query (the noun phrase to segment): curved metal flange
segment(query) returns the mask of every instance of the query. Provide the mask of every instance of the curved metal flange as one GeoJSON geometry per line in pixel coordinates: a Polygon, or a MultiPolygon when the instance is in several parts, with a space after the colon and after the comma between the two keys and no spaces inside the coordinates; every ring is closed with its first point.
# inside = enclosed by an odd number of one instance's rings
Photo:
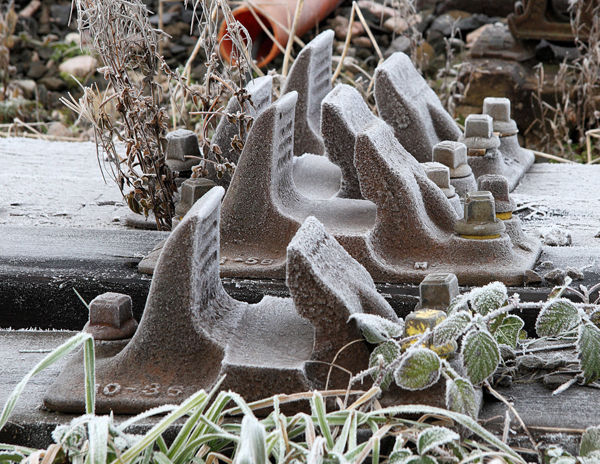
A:
{"type": "Polygon", "coordinates": [[[426,175],[419,163],[401,146],[386,123],[377,119],[357,135],[354,153],[356,169],[362,195],[366,200],[334,198],[326,200],[310,200],[300,194],[293,183],[291,172],[295,94],[287,94],[263,113],[256,122],[223,205],[221,275],[228,277],[283,278],[285,259],[284,249],[307,216],[315,215],[353,257],[366,267],[377,281],[417,283],[430,271],[454,272],[462,284],[479,284],[498,279],[508,284],[521,284],[525,270],[533,267],[539,253],[539,243],[527,252],[514,245],[506,234],[495,240],[468,240],[453,233],[458,217],[447,197],[426,175]]]}
{"type": "Polygon", "coordinates": [[[406,150],[420,162],[432,161],[433,147],[438,143],[446,140],[457,141],[461,133],[456,123],[446,111],[435,93],[415,68],[407,55],[401,52],[396,52],[375,69],[375,83],[374,90],[379,116],[393,128],[395,136],[406,150]]]}
{"type": "MultiPolygon", "coordinates": [[[[261,302],[252,305],[234,300],[224,292],[219,276],[219,212],[224,189],[216,187],[200,199],[167,240],[157,265],[144,313],[138,329],[131,341],[97,342],[96,380],[97,384],[96,412],[137,413],[159,405],[178,403],[200,389],[209,390],[225,375],[221,388],[235,390],[249,402],[281,393],[291,393],[325,387],[328,368],[338,352],[350,342],[362,338],[354,321],[348,322],[350,315],[359,312],[372,313],[396,321],[397,317],[389,305],[377,292],[370,276],[355,260],[350,257],[315,218],[308,218],[288,246],[288,284],[293,298],[265,297],[261,302]]],[[[45,396],[45,407],[64,412],[85,412],[84,380],[80,354],[70,361],[45,396]]],[[[354,343],[344,349],[335,364],[355,373],[368,367],[369,351],[364,343],[354,343]]],[[[344,370],[336,369],[328,386],[334,388],[346,388],[349,378],[344,370]]]]}

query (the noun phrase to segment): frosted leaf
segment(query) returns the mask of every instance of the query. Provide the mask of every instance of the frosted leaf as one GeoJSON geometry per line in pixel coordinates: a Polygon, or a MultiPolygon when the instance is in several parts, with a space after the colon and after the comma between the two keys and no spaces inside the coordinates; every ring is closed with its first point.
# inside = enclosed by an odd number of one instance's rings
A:
{"type": "MultiPolygon", "coordinates": [[[[370,357],[369,364],[370,368],[378,365],[379,361],[378,360],[380,354],[383,358],[383,362],[385,367],[392,363],[400,354],[400,349],[396,344],[390,341],[388,341],[381,344],[374,349],[370,357]]],[[[381,384],[382,390],[387,390],[392,380],[392,374],[391,372],[385,376],[381,384]]],[[[378,370],[371,375],[375,381],[379,375],[380,370],[378,370]]]]}
{"type": "Polygon", "coordinates": [[[407,459],[402,463],[404,464],[438,464],[437,460],[431,456],[426,455],[424,456],[412,456],[407,459]]]}
{"type": "Polygon", "coordinates": [[[507,315],[494,333],[494,337],[499,344],[503,344],[515,348],[519,339],[520,330],[524,327],[524,321],[520,317],[513,315],[507,315]]]}
{"type": "Polygon", "coordinates": [[[350,316],[349,320],[354,319],[366,340],[370,343],[377,344],[382,343],[392,338],[397,337],[402,335],[404,330],[403,321],[399,324],[377,315],[361,313],[356,313],[350,316]]]}
{"type": "Polygon", "coordinates": [[[441,371],[441,360],[437,354],[431,350],[424,348],[416,348],[408,351],[400,363],[399,367],[394,373],[394,379],[397,385],[407,390],[419,390],[424,389],[436,383],[440,377],[441,371]]]}
{"type": "Polygon", "coordinates": [[[412,456],[411,450],[404,448],[396,450],[394,450],[390,455],[388,461],[389,464],[404,464],[406,461],[406,459],[412,456]]]}
{"type": "Polygon", "coordinates": [[[451,442],[460,440],[459,434],[447,428],[435,426],[434,427],[430,427],[422,431],[419,435],[417,441],[417,449],[419,454],[424,454],[432,450],[433,448],[444,445],[451,442]]]}
{"type": "Polygon", "coordinates": [[[449,316],[459,311],[469,311],[469,307],[468,304],[470,296],[470,292],[466,294],[463,294],[456,297],[451,301],[447,311],[447,315],[449,316]]]}
{"type": "Polygon", "coordinates": [[[236,464],[266,464],[269,462],[267,456],[267,445],[265,428],[254,416],[246,415],[242,421],[239,445],[233,463],[236,464]]]}
{"type": "Polygon", "coordinates": [[[461,377],[448,380],[446,386],[446,406],[449,410],[467,415],[475,419],[478,417],[479,407],[474,387],[468,380],[461,377]]]}
{"type": "Polygon", "coordinates": [[[545,454],[548,464],[575,464],[579,461],[569,453],[558,446],[552,446],[547,449],[545,454]]]}
{"type": "Polygon", "coordinates": [[[473,309],[478,313],[485,316],[487,314],[500,308],[504,304],[508,297],[506,288],[504,284],[500,282],[493,282],[483,287],[474,289],[470,293],[470,302],[473,309]]]}
{"type": "Polygon", "coordinates": [[[435,346],[443,345],[460,337],[470,324],[472,319],[470,314],[465,311],[459,311],[448,317],[435,327],[433,335],[433,342],[435,346]]]}
{"type": "Polygon", "coordinates": [[[536,332],[540,337],[551,336],[555,336],[569,331],[576,327],[578,323],[582,320],[578,310],[572,302],[564,298],[560,298],[548,302],[543,306],[538,316],[536,323],[536,332]]]}
{"type": "Polygon", "coordinates": [[[600,451],[600,426],[596,426],[587,428],[582,437],[580,447],[580,456],[588,457],[590,453],[600,451]]]}
{"type": "Polygon", "coordinates": [[[584,374],[586,384],[593,382],[600,377],[600,330],[594,325],[590,323],[585,323],[580,326],[579,331],[579,336],[577,341],[578,355],[580,366],[584,374]]]}
{"type": "Polygon", "coordinates": [[[492,336],[486,332],[473,330],[466,335],[463,340],[462,353],[464,363],[470,380],[475,385],[489,378],[496,370],[500,360],[500,354],[498,345],[492,336]]]}

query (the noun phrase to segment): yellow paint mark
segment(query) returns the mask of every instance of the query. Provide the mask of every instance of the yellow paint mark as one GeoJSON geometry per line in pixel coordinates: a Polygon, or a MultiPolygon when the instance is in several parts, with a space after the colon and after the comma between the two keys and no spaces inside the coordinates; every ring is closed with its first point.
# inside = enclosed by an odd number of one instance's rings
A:
{"type": "Polygon", "coordinates": [[[507,220],[512,218],[512,212],[507,212],[503,213],[497,213],[496,216],[499,219],[503,220],[507,220]]]}
{"type": "Polygon", "coordinates": [[[479,236],[471,235],[461,235],[462,238],[477,240],[484,240],[495,239],[500,237],[500,234],[496,234],[492,235],[479,236]]]}

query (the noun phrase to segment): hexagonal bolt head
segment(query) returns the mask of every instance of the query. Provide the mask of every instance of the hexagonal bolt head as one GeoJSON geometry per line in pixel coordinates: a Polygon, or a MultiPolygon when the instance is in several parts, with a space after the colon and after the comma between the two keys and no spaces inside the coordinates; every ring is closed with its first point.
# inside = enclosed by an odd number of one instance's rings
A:
{"type": "Polygon", "coordinates": [[[465,210],[464,219],[459,220],[455,225],[455,231],[462,236],[466,238],[479,238],[486,239],[497,238],[505,229],[504,222],[496,218],[495,205],[494,199],[490,191],[479,191],[477,192],[468,192],[465,201],[465,210]]]}
{"type": "Polygon", "coordinates": [[[201,157],[197,135],[192,131],[184,129],[179,129],[167,134],[166,138],[167,140],[166,159],[169,160],[187,161],[186,156],[190,156],[201,157]]]}
{"type": "Polygon", "coordinates": [[[492,195],[494,199],[496,215],[498,217],[502,215],[501,219],[508,219],[511,217],[516,205],[514,201],[509,194],[509,186],[507,178],[501,175],[493,174],[487,174],[479,177],[477,181],[479,191],[489,191],[492,195]]]}
{"type": "Polygon", "coordinates": [[[417,309],[433,309],[447,311],[451,301],[459,295],[459,289],[457,277],[451,273],[432,273],[425,277],[419,286],[420,300],[417,309]]]}
{"type": "Polygon", "coordinates": [[[518,133],[518,128],[516,122],[511,119],[511,101],[507,98],[502,98],[488,97],[484,99],[483,109],[483,113],[488,115],[493,118],[493,130],[501,135],[512,135],[518,133]]]}
{"type": "Polygon", "coordinates": [[[484,138],[491,138],[493,134],[493,119],[489,115],[485,114],[471,114],[466,118],[465,125],[465,132],[464,134],[465,138],[471,138],[475,137],[484,138]]]}
{"type": "Polygon", "coordinates": [[[433,147],[433,161],[443,164],[449,168],[450,178],[460,178],[469,176],[471,174],[472,170],[467,161],[467,148],[465,144],[461,142],[451,141],[441,141],[433,147]]]}
{"type": "Polygon", "coordinates": [[[180,201],[176,204],[175,212],[177,216],[182,217],[189,211],[195,202],[216,185],[212,180],[204,178],[191,178],[182,183],[180,191],[180,201]]]}
{"type": "Polygon", "coordinates": [[[108,292],[98,296],[92,300],[89,306],[90,311],[89,322],[83,330],[91,334],[97,340],[117,340],[129,338],[134,334],[137,327],[137,322],[133,319],[132,308],[132,300],[128,295],[117,293],[108,292]]]}

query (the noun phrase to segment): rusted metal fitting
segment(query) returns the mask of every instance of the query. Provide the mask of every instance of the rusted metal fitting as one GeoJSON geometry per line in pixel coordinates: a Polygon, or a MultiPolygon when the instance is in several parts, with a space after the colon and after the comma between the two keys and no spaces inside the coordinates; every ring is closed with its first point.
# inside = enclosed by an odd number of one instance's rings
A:
{"type": "Polygon", "coordinates": [[[509,196],[509,186],[508,181],[505,176],[492,174],[487,174],[478,178],[478,189],[481,191],[490,191],[494,199],[496,216],[498,219],[507,220],[512,218],[512,214],[516,206],[516,202],[509,196]]]}
{"type": "Polygon", "coordinates": [[[85,326],[84,331],[91,334],[95,340],[119,340],[131,338],[137,329],[138,324],[133,317],[132,310],[132,301],[130,296],[119,293],[108,292],[98,296],[91,301],[89,307],[90,312],[88,324],[85,326]]]}
{"type": "Polygon", "coordinates": [[[467,147],[469,156],[484,156],[488,150],[497,149],[500,145],[500,140],[493,132],[493,120],[488,114],[471,114],[466,118],[465,125],[465,132],[458,142],[463,142],[467,147]]]}
{"type": "Polygon", "coordinates": [[[198,137],[193,131],[184,129],[179,129],[169,133],[166,136],[167,142],[165,163],[174,171],[183,172],[190,171],[192,167],[198,164],[202,158],[199,149],[198,137]]]}
{"type": "Polygon", "coordinates": [[[191,208],[195,202],[216,185],[212,180],[205,178],[191,178],[184,181],[181,186],[180,193],[180,199],[175,208],[176,217],[183,218],[191,208]]]}
{"type": "Polygon", "coordinates": [[[507,98],[488,97],[484,99],[483,108],[483,114],[489,115],[493,120],[493,132],[501,138],[518,134],[518,128],[516,122],[511,117],[511,101],[507,98]]]}
{"type": "Polygon", "coordinates": [[[446,311],[454,298],[459,295],[459,289],[457,277],[451,273],[433,273],[426,276],[419,285],[420,301],[416,308],[417,310],[428,309],[432,309],[446,311]]]}
{"type": "Polygon", "coordinates": [[[494,199],[490,191],[478,191],[476,192],[469,192],[466,197],[464,208],[465,208],[464,219],[459,220],[455,225],[455,231],[464,238],[482,240],[499,238],[501,234],[505,231],[505,226],[502,220],[496,218],[495,205],[494,199]]]}
{"type": "Polygon", "coordinates": [[[454,197],[456,194],[454,187],[450,183],[450,172],[448,167],[438,162],[427,162],[421,164],[428,178],[440,188],[448,199],[454,197]]]}

